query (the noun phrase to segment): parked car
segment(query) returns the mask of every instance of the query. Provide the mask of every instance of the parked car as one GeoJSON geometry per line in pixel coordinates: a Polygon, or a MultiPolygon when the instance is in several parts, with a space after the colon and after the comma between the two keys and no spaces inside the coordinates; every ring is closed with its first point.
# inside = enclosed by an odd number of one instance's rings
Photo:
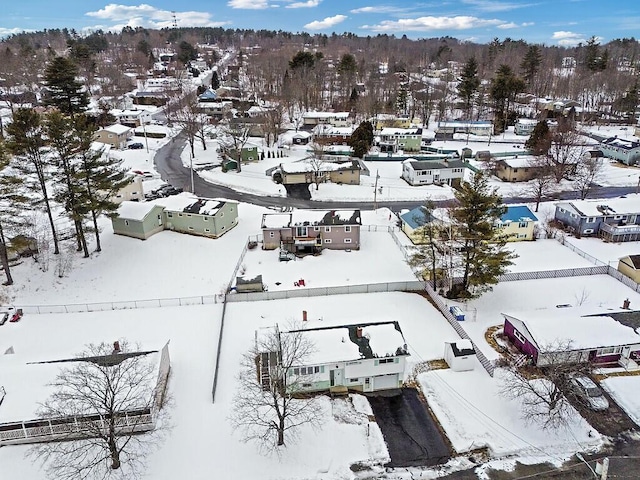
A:
{"type": "Polygon", "coordinates": [[[571,385],[573,393],[587,406],[591,409],[597,411],[607,410],[609,407],[609,403],[602,391],[589,377],[581,375],[582,376],[575,376],[571,378],[571,385]]]}
{"type": "Polygon", "coordinates": [[[132,172],[133,174],[141,176],[145,178],[154,178],[154,176],[153,172],[148,171],[144,170],[132,170],[132,172]]]}
{"type": "Polygon", "coordinates": [[[126,147],[129,149],[143,149],[144,147],[145,146],[141,143],[139,142],[135,142],[130,144],[126,147]]]}

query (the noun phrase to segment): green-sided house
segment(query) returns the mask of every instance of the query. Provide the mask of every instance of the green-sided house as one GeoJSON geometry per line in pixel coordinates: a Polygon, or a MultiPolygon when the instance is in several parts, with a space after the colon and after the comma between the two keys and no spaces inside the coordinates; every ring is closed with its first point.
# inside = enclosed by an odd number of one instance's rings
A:
{"type": "Polygon", "coordinates": [[[200,199],[190,196],[180,195],[163,199],[164,206],[158,203],[124,201],[118,209],[118,215],[112,218],[112,222],[114,233],[140,239],[145,240],[156,233],[165,229],[177,232],[216,238],[222,235],[237,225],[238,220],[237,209],[237,203],[224,200],[210,199],[200,199]]]}

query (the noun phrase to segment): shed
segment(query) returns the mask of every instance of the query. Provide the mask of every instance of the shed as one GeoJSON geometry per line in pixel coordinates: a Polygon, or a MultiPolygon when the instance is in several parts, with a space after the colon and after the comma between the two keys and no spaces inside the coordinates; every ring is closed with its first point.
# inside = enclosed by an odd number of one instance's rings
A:
{"type": "Polygon", "coordinates": [[[164,207],[159,205],[145,202],[139,202],[125,201],[120,204],[117,216],[111,218],[114,233],[140,239],[145,240],[156,233],[163,230],[165,226],[163,216],[164,207]]]}
{"type": "Polygon", "coordinates": [[[628,255],[619,259],[617,270],[621,273],[630,278],[637,283],[640,283],[640,255],[628,255]]]}
{"type": "Polygon", "coordinates": [[[453,371],[469,371],[474,369],[476,352],[471,341],[467,339],[461,339],[454,342],[445,342],[444,358],[446,362],[453,371]]]}
{"type": "Polygon", "coordinates": [[[253,278],[246,279],[242,277],[236,277],[236,292],[241,293],[262,292],[264,289],[262,278],[262,275],[259,275],[253,278]]]}

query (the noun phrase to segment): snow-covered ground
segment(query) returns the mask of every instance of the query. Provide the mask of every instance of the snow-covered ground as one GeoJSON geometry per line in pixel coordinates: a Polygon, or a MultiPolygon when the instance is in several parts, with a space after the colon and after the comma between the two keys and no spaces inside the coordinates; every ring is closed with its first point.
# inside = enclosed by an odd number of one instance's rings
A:
{"type": "Polygon", "coordinates": [[[604,380],[602,384],[607,391],[615,400],[629,415],[636,424],[640,426],[640,397],[637,392],[640,392],[640,376],[618,376],[616,377],[610,377],[604,380]]]}

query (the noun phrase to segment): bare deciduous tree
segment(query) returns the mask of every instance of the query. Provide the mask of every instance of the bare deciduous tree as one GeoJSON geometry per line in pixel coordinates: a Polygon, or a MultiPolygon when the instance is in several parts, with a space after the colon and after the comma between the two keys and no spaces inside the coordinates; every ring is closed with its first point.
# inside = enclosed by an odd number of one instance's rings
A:
{"type": "Polygon", "coordinates": [[[586,199],[592,190],[595,182],[603,168],[604,163],[602,159],[597,157],[589,157],[583,160],[577,165],[573,183],[574,189],[579,193],[582,200],[586,199]]]}
{"type": "Polygon", "coordinates": [[[255,343],[242,357],[240,370],[237,377],[237,390],[233,400],[232,412],[229,418],[232,425],[241,432],[243,442],[254,442],[262,453],[278,453],[281,447],[286,447],[285,433],[289,442],[295,441],[301,427],[306,425],[316,428],[320,426],[321,410],[316,397],[301,395],[301,387],[303,382],[313,381],[313,375],[300,375],[301,367],[314,350],[314,346],[299,329],[281,333],[277,326],[257,335],[255,343]]]}
{"type": "Polygon", "coordinates": [[[157,367],[146,355],[152,352],[141,352],[138,347],[121,340],[112,346],[105,343],[89,345],[68,367],[63,367],[51,385],[53,392],[47,401],[40,407],[40,418],[47,420],[56,420],[56,424],[72,426],[55,441],[38,444],[30,448],[27,455],[44,463],[47,473],[53,478],[65,480],[120,478],[124,479],[137,478],[143,473],[147,455],[158,446],[164,432],[168,427],[167,403],[169,399],[166,389],[168,374],[159,376],[157,367]],[[155,424],[155,429],[148,434],[150,421],[155,424]],[[64,421],[74,419],[74,423],[64,421]]]}
{"type": "Polygon", "coordinates": [[[578,362],[575,358],[575,351],[570,341],[558,341],[543,347],[540,351],[545,354],[545,366],[538,369],[526,367],[508,369],[502,381],[501,396],[521,402],[521,416],[527,423],[540,425],[544,429],[553,429],[564,426],[574,413],[573,408],[565,395],[572,390],[570,380],[573,375],[588,375],[591,370],[591,364],[587,362],[578,362]]]}
{"type": "Polygon", "coordinates": [[[536,156],[528,163],[528,167],[532,169],[535,172],[533,178],[527,184],[525,188],[525,194],[530,195],[535,201],[535,212],[538,212],[540,203],[547,195],[553,191],[556,182],[552,172],[544,157],[536,156]]]}

